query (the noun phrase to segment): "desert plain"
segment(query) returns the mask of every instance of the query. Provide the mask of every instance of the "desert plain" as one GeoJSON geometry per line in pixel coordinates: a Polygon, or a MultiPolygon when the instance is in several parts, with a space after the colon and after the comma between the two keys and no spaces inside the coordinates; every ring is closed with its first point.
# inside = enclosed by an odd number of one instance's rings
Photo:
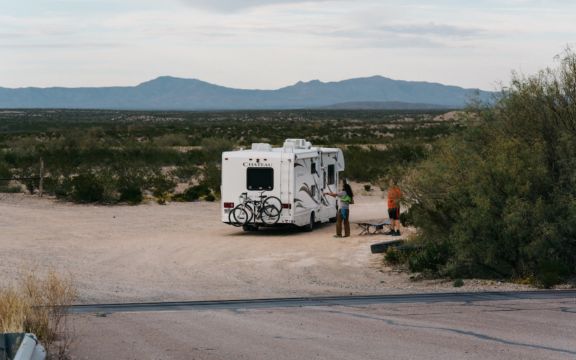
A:
{"type": "MultiPolygon", "coordinates": [[[[389,294],[411,292],[527,289],[520,285],[499,283],[494,281],[466,281],[464,286],[456,289],[448,280],[413,281],[412,275],[386,266],[381,255],[370,253],[370,244],[395,238],[383,235],[359,236],[360,230],[352,223],[350,238],[333,238],[335,224],[320,224],[312,233],[293,230],[267,230],[248,233],[220,222],[219,202],[170,203],[162,206],[152,202],[137,206],[80,205],[20,194],[4,194],[0,200],[0,254],[1,286],[13,283],[23,271],[33,269],[40,273],[50,270],[72,277],[79,291],[79,302],[84,303],[231,299],[335,295],[389,294]]],[[[382,192],[376,190],[364,195],[358,188],[356,201],[351,210],[351,222],[386,218],[386,204],[382,192]]],[[[408,237],[414,230],[404,228],[402,238],[408,237]]]]}

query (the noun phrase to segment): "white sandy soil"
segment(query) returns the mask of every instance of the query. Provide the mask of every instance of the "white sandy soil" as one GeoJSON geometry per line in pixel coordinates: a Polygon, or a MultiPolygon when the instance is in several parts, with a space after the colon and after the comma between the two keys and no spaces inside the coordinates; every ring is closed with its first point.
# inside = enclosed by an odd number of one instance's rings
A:
{"type": "MultiPolygon", "coordinates": [[[[410,274],[395,271],[383,265],[381,255],[370,253],[370,244],[394,238],[382,235],[358,236],[359,229],[353,225],[351,238],[333,238],[335,224],[326,224],[309,233],[296,231],[266,231],[247,233],[219,222],[219,202],[173,203],[163,206],[152,203],[136,206],[107,206],[77,205],[21,194],[2,194],[0,200],[0,287],[14,283],[23,270],[35,268],[40,272],[52,269],[72,276],[80,292],[80,302],[118,302],[286,297],[314,295],[380,294],[433,291],[508,290],[523,287],[495,282],[467,281],[464,287],[455,290],[449,281],[410,281],[410,274]]],[[[351,210],[352,221],[386,218],[386,204],[379,190],[373,190],[371,195],[359,193],[351,210]]],[[[403,237],[410,233],[410,229],[404,229],[403,237]]]]}

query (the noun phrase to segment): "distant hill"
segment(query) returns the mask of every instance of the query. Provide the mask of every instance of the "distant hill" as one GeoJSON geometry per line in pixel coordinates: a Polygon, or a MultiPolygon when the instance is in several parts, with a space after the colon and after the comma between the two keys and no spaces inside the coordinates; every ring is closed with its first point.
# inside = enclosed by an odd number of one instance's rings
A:
{"type": "Polygon", "coordinates": [[[336,82],[323,82],[319,81],[299,82],[293,85],[275,90],[255,90],[237,89],[220,86],[194,79],[184,79],[165,76],[130,87],[66,88],[59,87],[47,88],[21,88],[13,89],[0,87],[0,108],[65,108],[88,109],[172,110],[239,110],[284,109],[338,108],[350,106],[360,109],[393,106],[388,109],[413,109],[422,106],[426,108],[463,108],[471,97],[475,97],[488,102],[493,93],[474,89],[467,89],[435,83],[394,80],[379,76],[352,79],[336,82]]]}
{"type": "Polygon", "coordinates": [[[445,109],[449,108],[445,105],[428,104],[416,103],[412,103],[392,101],[386,102],[348,102],[335,104],[330,106],[322,107],[322,109],[335,110],[427,110],[445,109]]]}

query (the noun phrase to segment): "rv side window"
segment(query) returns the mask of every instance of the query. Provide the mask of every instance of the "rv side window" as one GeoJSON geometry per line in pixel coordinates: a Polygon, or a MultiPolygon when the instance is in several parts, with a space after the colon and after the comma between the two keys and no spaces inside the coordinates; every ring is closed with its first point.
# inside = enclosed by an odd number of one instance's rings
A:
{"type": "Polygon", "coordinates": [[[334,185],[335,183],[335,165],[328,165],[328,184],[330,185],[334,185]]]}
{"type": "Polygon", "coordinates": [[[274,180],[274,170],[271,168],[247,168],[247,190],[273,190],[274,180]]]}
{"type": "Polygon", "coordinates": [[[311,174],[315,174],[317,173],[316,168],[316,163],[312,161],[311,164],[311,174]]]}

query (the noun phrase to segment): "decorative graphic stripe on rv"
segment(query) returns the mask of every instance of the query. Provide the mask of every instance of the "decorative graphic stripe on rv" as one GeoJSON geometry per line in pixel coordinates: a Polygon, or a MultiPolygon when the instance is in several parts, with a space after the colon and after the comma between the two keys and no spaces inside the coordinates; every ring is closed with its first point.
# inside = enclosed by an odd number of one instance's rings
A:
{"type": "MultiPolygon", "coordinates": [[[[327,199],[323,192],[320,192],[320,198],[322,205],[327,206],[329,206],[328,200],[327,199]]],[[[313,176],[313,179],[317,189],[320,189],[320,185],[319,187],[318,182],[316,178],[317,177],[319,177],[319,174],[316,174],[316,176],[313,176]]]]}
{"type": "Polygon", "coordinates": [[[297,208],[305,208],[302,203],[303,203],[303,201],[297,198],[295,198],[294,201],[296,206],[294,207],[297,208]]]}
{"type": "Polygon", "coordinates": [[[299,192],[303,192],[307,194],[316,204],[319,204],[319,201],[315,199],[315,198],[312,193],[312,191],[307,183],[303,183],[303,184],[300,189],[299,192]]]}

